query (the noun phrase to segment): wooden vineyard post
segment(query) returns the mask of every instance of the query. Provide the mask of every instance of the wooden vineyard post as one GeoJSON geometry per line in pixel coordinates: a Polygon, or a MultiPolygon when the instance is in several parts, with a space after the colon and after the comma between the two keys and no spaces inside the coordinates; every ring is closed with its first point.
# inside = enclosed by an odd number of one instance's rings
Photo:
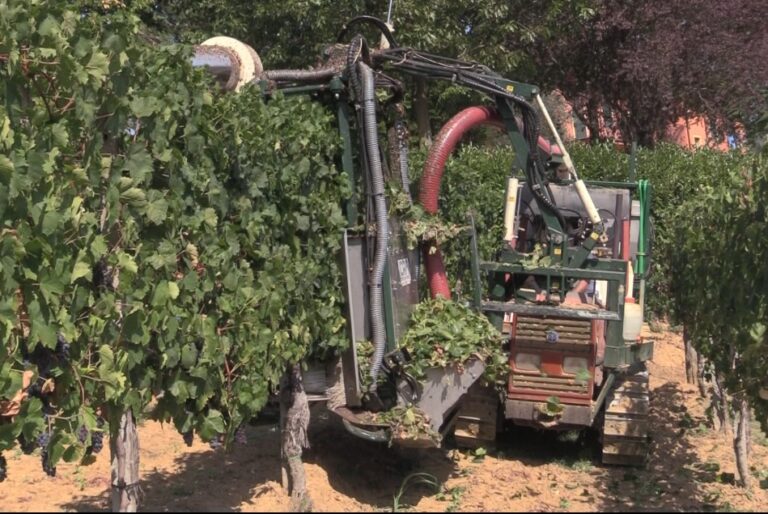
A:
{"type": "Polygon", "coordinates": [[[111,503],[113,512],[137,512],[139,505],[139,495],[140,491],[139,478],[139,442],[133,411],[129,409],[120,415],[119,424],[116,430],[113,429],[110,439],[111,469],[111,503]]]}

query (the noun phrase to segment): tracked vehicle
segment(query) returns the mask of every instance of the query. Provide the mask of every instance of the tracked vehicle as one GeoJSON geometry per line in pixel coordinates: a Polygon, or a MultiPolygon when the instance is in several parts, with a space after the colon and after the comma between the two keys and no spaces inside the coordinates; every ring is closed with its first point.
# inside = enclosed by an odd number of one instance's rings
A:
{"type": "MultiPolygon", "coordinates": [[[[537,87],[509,80],[482,65],[434,55],[398,45],[387,23],[365,15],[347,22],[334,45],[329,46],[315,68],[303,70],[265,70],[254,49],[229,38],[215,38],[198,47],[193,62],[217,76],[225,89],[237,90],[249,82],[259,87],[266,101],[279,90],[286,95],[307,95],[333,111],[343,146],[337,164],[348,175],[355,194],[344,206],[349,226],[342,236],[340,263],[344,278],[350,348],[330,362],[310,363],[303,380],[311,401],[324,402],[351,433],[370,440],[391,441],[392,433],[371,414],[413,403],[426,413],[431,427],[443,436],[452,433],[461,446],[489,445],[507,421],[548,430],[600,429],[605,463],[641,465],[646,459],[649,403],[647,362],[652,356],[653,342],[641,336],[645,282],[650,252],[649,217],[650,187],[646,181],[592,182],[581,180],[550,119],[537,87]],[[420,382],[402,372],[409,355],[399,345],[414,305],[420,301],[419,278],[424,273],[430,296],[452,297],[441,253],[408,249],[401,219],[389,210],[390,197],[384,183],[395,184],[410,201],[418,201],[427,213],[437,214],[440,185],[447,159],[468,131],[481,125],[495,126],[507,135],[516,155],[513,170],[500,170],[497,185],[505,190],[504,235],[494,255],[479,255],[473,218],[468,217],[465,249],[471,261],[471,307],[484,314],[504,336],[509,365],[506,392],[502,395],[478,382],[486,364],[478,359],[468,362],[464,370],[432,368],[420,382]],[[408,143],[404,80],[415,78],[446,80],[486,95],[488,103],[463,109],[444,125],[431,148],[418,188],[418,199],[412,199],[408,173],[408,143]],[[373,341],[369,373],[374,384],[383,373],[395,393],[390,396],[364,387],[360,366],[363,341],[373,341]],[[367,23],[383,33],[381,48],[373,49],[351,29],[367,23]],[[539,112],[550,127],[554,142],[541,137],[539,112]],[[379,132],[383,121],[388,130],[386,139],[379,132]]],[[[436,445],[433,439],[394,440],[404,446],[436,445]]]]}

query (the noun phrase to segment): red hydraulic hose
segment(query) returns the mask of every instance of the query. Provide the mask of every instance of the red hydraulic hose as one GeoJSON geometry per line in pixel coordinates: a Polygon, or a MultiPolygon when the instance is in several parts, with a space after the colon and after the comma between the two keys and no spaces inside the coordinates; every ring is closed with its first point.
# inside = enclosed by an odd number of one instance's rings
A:
{"type": "MultiPolygon", "coordinates": [[[[436,137],[425,164],[421,182],[419,200],[425,211],[430,214],[438,214],[438,201],[440,186],[446,163],[450,155],[465,134],[471,129],[483,124],[504,128],[503,120],[493,108],[479,106],[473,106],[463,110],[450,119],[442,128],[436,137]]],[[[433,299],[439,296],[450,298],[450,289],[441,252],[438,247],[435,252],[431,254],[425,250],[425,262],[430,292],[433,299]]],[[[556,145],[550,145],[544,138],[539,137],[538,146],[546,155],[562,153],[556,145]]]]}
{"type": "MultiPolygon", "coordinates": [[[[501,120],[494,110],[484,107],[472,106],[458,113],[445,124],[437,135],[426,161],[421,181],[421,186],[419,200],[426,212],[433,215],[438,213],[438,200],[441,181],[447,159],[463,136],[471,129],[479,125],[486,124],[501,125],[501,120]]],[[[425,249],[425,260],[428,282],[432,299],[441,296],[450,299],[450,289],[441,252],[438,247],[435,252],[431,254],[425,249]]]]}

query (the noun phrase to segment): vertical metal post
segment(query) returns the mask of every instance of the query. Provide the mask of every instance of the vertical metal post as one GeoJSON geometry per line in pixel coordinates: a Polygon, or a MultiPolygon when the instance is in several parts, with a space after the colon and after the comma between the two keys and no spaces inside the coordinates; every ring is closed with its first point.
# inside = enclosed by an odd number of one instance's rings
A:
{"type": "Polygon", "coordinates": [[[470,235],[470,243],[471,259],[470,263],[473,281],[473,301],[475,309],[479,311],[481,306],[482,297],[481,296],[481,290],[482,286],[481,282],[479,264],[479,253],[478,249],[476,228],[474,218],[471,214],[468,214],[468,221],[470,225],[471,234],[470,235]]]}
{"type": "Polygon", "coordinates": [[[354,167],[352,149],[351,134],[349,120],[349,108],[347,104],[342,98],[337,101],[337,117],[338,127],[342,140],[343,146],[341,159],[343,172],[347,173],[350,187],[350,197],[346,202],[346,214],[348,227],[356,226],[358,222],[358,201],[356,188],[357,178],[354,167]]]}
{"type": "Polygon", "coordinates": [[[397,345],[395,340],[394,319],[393,292],[390,269],[389,262],[387,262],[384,269],[383,282],[382,286],[383,290],[383,299],[385,319],[385,327],[387,343],[387,351],[392,351],[396,349],[397,345]]]}
{"type": "MultiPolygon", "coordinates": [[[[627,363],[626,348],[623,338],[623,327],[624,319],[620,321],[606,321],[606,330],[605,332],[606,344],[604,363],[606,368],[617,368],[621,367],[627,363]]],[[[606,302],[608,310],[616,312],[623,313],[623,295],[627,293],[619,291],[624,288],[615,280],[608,281],[607,300],[606,302]]]]}

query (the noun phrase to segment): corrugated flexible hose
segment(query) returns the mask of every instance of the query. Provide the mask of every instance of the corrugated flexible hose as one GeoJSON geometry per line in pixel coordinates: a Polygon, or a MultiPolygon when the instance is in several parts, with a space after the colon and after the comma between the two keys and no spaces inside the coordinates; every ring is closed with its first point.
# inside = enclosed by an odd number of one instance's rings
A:
{"type": "Polygon", "coordinates": [[[362,103],[366,148],[369,166],[371,190],[371,194],[373,198],[376,224],[376,247],[370,280],[369,289],[371,316],[371,326],[374,349],[373,361],[371,365],[370,374],[372,381],[370,391],[375,392],[378,374],[381,368],[386,345],[386,335],[384,323],[383,302],[383,279],[387,256],[389,234],[388,217],[386,204],[383,171],[377,130],[374,76],[371,68],[362,62],[358,62],[358,67],[362,80],[362,103]]]}
{"type": "MultiPolygon", "coordinates": [[[[437,214],[439,193],[441,181],[448,158],[465,134],[470,130],[480,125],[491,125],[501,128],[505,126],[498,113],[492,108],[481,106],[473,106],[463,110],[450,119],[442,128],[438,134],[427,158],[422,176],[419,200],[426,212],[430,214],[437,214]]],[[[435,252],[431,254],[425,248],[425,258],[427,277],[432,298],[440,296],[450,299],[451,293],[440,248],[437,248],[435,252]]],[[[551,145],[540,135],[537,140],[539,149],[546,155],[561,153],[560,149],[555,145],[551,145]]],[[[517,119],[518,127],[521,122],[517,119]]]]}
{"type": "MultiPolygon", "coordinates": [[[[427,214],[438,214],[438,201],[440,186],[446,163],[450,155],[465,134],[471,129],[479,125],[488,124],[503,126],[502,122],[495,110],[487,107],[474,106],[463,110],[457,114],[444,125],[437,136],[426,161],[421,181],[419,200],[427,214]]],[[[450,300],[451,294],[440,249],[431,254],[425,248],[424,255],[427,275],[430,292],[433,298],[441,296],[450,300]]]]}

